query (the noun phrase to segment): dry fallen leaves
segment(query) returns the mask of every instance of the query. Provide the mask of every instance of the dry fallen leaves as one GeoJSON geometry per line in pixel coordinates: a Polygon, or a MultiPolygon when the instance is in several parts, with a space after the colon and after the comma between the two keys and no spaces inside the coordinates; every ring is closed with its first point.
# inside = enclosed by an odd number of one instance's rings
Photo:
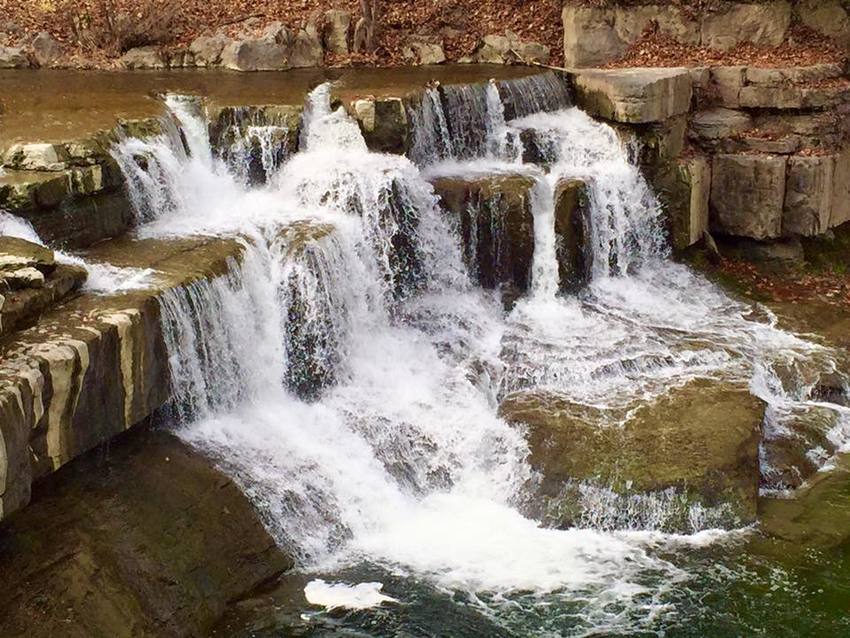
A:
{"type": "MultiPolygon", "coordinates": [[[[377,50],[374,55],[337,57],[328,61],[336,65],[365,64],[397,65],[402,63],[402,42],[411,34],[430,35],[443,42],[447,57],[452,60],[471,54],[483,36],[494,33],[503,34],[508,29],[524,40],[542,42],[551,48],[554,65],[562,62],[561,0],[435,0],[427,2],[412,0],[384,0],[377,50]]],[[[360,14],[359,0],[111,0],[116,12],[137,15],[151,2],[175,13],[168,46],[184,46],[203,33],[224,27],[237,32],[248,18],[256,18],[258,27],[277,20],[291,27],[300,27],[317,20],[329,9],[345,9],[351,11],[354,22],[360,14]]],[[[103,51],[84,50],[73,38],[69,15],[88,16],[97,27],[101,0],[39,0],[35,3],[16,0],[0,0],[0,31],[13,31],[14,41],[28,42],[38,32],[47,31],[67,47],[69,55],[87,59],[98,66],[110,66],[109,56],[103,51]]]]}

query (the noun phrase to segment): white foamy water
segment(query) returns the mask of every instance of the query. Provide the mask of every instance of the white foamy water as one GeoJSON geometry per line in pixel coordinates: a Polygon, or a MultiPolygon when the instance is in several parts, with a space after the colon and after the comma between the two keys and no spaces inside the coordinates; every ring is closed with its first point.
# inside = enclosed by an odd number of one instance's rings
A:
{"type": "MultiPolygon", "coordinates": [[[[459,89],[446,92],[452,109],[475,108],[469,123],[451,128],[438,96],[427,94],[417,120],[433,126],[416,134],[455,150],[430,159],[454,159],[453,171],[481,171],[481,162],[459,160],[498,146],[522,128],[533,128],[550,154],[548,173],[535,168],[532,292],[507,315],[496,296],[473,285],[464,268],[459,243],[418,168],[405,158],[369,153],[355,123],[342,111],[330,110],[328,85],[310,94],[300,149],[263,189],[247,189],[219,163],[199,160],[206,152],[187,153],[171,134],[146,142],[128,139],[116,147],[146,236],[206,233],[240,236],[246,255],[226,276],[169,293],[163,300],[163,322],[183,438],[214,457],[252,499],[271,533],[297,557],[301,569],[327,571],[365,562],[421,578],[449,591],[487,592],[502,601],[490,611],[562,599],[577,602],[588,625],[613,630],[631,622],[632,612],[648,618],[666,610],[665,592],[690,577],[659,554],[658,548],[684,539],[651,531],[665,519],[669,495],[637,502],[589,492],[585,528],[551,530],[519,513],[531,472],[524,432],[496,416],[500,397],[520,389],[544,389],[581,403],[607,408],[632,406],[695,378],[711,377],[748,385],[772,402],[780,391],[764,380],[779,360],[791,360],[816,375],[831,361],[827,350],[776,328],[772,317],[731,299],[685,267],[668,262],[657,202],[611,132],[574,109],[491,126],[481,140],[469,131],[496,95],[459,89]],[[591,184],[591,265],[589,286],[577,297],[560,296],[555,250],[553,192],[562,177],[582,177],[591,184]]],[[[690,532],[717,524],[712,513],[693,511],[690,532]]],[[[804,403],[809,400],[796,384],[783,398],[804,403]]],[[[701,532],[692,538],[697,544],[718,536],[701,532]]],[[[519,162],[516,154],[497,160],[519,162]]]]}
{"type": "Polygon", "coordinates": [[[384,586],[380,583],[372,582],[350,585],[343,583],[328,583],[321,579],[317,579],[307,584],[304,589],[306,599],[311,604],[331,609],[342,608],[358,610],[366,609],[386,603],[398,602],[399,601],[380,592],[384,586]]]}

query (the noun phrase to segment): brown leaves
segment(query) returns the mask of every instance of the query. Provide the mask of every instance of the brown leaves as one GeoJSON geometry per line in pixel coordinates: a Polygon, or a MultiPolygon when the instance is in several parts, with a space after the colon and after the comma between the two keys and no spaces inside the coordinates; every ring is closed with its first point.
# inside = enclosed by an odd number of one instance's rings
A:
{"type": "Polygon", "coordinates": [[[778,302],[805,302],[818,301],[835,306],[844,307],[850,310],[850,275],[837,272],[818,272],[792,271],[779,273],[763,270],[753,263],[742,261],[723,259],[718,267],[719,271],[735,279],[751,293],[778,302]]]}
{"type": "Polygon", "coordinates": [[[808,29],[797,26],[792,29],[788,41],[779,47],[762,47],[750,44],[742,44],[726,53],[706,47],[685,45],[668,36],[657,32],[650,24],[642,36],[632,45],[622,57],[606,66],[613,68],[644,66],[670,67],[731,66],[741,65],[761,67],[806,66],[823,63],[843,63],[848,54],[833,42],[808,29]]]}
{"type": "MultiPolygon", "coordinates": [[[[512,30],[524,40],[543,42],[551,48],[554,65],[562,61],[562,37],[559,0],[383,0],[380,19],[381,25],[375,54],[333,58],[327,61],[335,65],[370,64],[395,65],[404,63],[400,52],[407,37],[412,34],[430,35],[442,40],[448,59],[453,60],[471,54],[483,36],[512,30]]],[[[353,14],[352,29],[361,13],[359,0],[109,0],[110,10],[106,13],[127,15],[131,20],[120,27],[125,31],[151,33],[153,42],[174,46],[186,45],[199,35],[230,25],[229,30],[238,31],[249,16],[261,16],[262,25],[276,20],[296,29],[332,8],[349,10],[353,14]],[[166,34],[150,22],[148,8],[156,5],[169,19],[166,34]]],[[[75,49],[78,57],[85,56],[100,66],[110,66],[109,58],[125,45],[91,44],[99,39],[97,33],[110,28],[103,10],[103,0],[44,0],[38,1],[0,0],[0,17],[20,28],[15,40],[27,42],[39,31],[46,30],[58,40],[75,49]],[[87,37],[81,37],[81,31],[89,29],[87,37]],[[87,46],[80,46],[80,39],[86,40],[87,46]],[[70,16],[78,17],[76,27],[70,16]]]]}

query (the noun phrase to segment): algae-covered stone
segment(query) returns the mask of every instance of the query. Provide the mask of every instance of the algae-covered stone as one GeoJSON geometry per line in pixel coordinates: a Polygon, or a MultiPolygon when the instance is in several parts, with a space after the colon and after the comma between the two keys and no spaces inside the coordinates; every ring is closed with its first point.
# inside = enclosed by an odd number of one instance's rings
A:
{"type": "Polygon", "coordinates": [[[726,507],[741,522],[754,521],[759,483],[759,462],[758,447],[765,406],[745,388],[714,381],[699,380],[670,390],[666,394],[627,413],[607,411],[574,403],[555,394],[524,392],[509,395],[500,406],[500,414],[507,420],[527,427],[531,466],[542,474],[541,494],[550,499],[562,497],[566,486],[583,482],[610,488],[616,493],[653,493],[672,488],[705,506],[726,507]]]}
{"type": "Polygon", "coordinates": [[[836,443],[830,439],[829,433],[838,423],[840,417],[835,410],[820,406],[795,406],[789,413],[781,415],[781,426],[767,429],[765,438],[761,445],[762,469],[762,487],[773,490],[784,490],[797,489],[819,469],[837,450],[836,443]]]}

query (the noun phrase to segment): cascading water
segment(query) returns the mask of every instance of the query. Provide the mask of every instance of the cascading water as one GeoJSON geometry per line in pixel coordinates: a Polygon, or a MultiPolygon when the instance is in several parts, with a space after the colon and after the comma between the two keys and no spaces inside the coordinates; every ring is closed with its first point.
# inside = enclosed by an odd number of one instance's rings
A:
{"type": "MultiPolygon", "coordinates": [[[[669,538],[647,530],[663,529],[680,500],[675,492],[649,497],[619,497],[599,486],[582,486],[585,509],[578,528],[549,530],[518,512],[534,479],[523,432],[497,417],[499,397],[524,388],[545,389],[598,408],[627,407],[695,378],[712,377],[749,383],[767,401],[807,406],[811,399],[798,385],[782,393],[765,381],[782,356],[812,371],[829,366],[829,352],[750,316],[752,309],[731,300],[690,271],[667,261],[657,202],[609,129],[573,109],[505,123],[494,88],[442,89],[449,110],[436,90],[428,91],[412,119],[417,125],[413,157],[421,166],[445,159],[469,159],[459,170],[480,171],[478,156],[517,166],[522,156],[512,144],[527,130],[547,152],[548,172],[533,169],[535,244],[531,294],[506,315],[496,297],[472,285],[464,267],[459,243],[440,213],[434,193],[415,165],[403,158],[369,153],[355,123],[341,110],[331,111],[327,84],[310,94],[302,128],[301,149],[265,188],[251,190],[192,145],[188,155],[172,134],[147,142],[126,139],[115,148],[147,235],[206,233],[240,237],[244,255],[226,276],[169,293],[161,303],[182,437],[213,456],[253,500],[272,534],[295,554],[303,571],[323,572],[364,564],[426,580],[442,590],[467,592],[474,604],[503,626],[525,625],[527,634],[543,635],[559,621],[549,619],[530,631],[520,618],[538,618],[556,601],[568,608],[573,633],[614,631],[646,626],[669,610],[665,595],[689,577],[656,551],[659,543],[700,543],[713,534],[669,538]],[[559,179],[581,177],[591,186],[591,282],[577,298],[560,297],[554,228],[554,192],[559,179]]],[[[534,104],[519,106],[519,92],[510,93],[513,114],[567,105],[526,88],[534,104]]],[[[717,514],[695,507],[687,511],[688,532],[718,525],[717,514]]]]}

